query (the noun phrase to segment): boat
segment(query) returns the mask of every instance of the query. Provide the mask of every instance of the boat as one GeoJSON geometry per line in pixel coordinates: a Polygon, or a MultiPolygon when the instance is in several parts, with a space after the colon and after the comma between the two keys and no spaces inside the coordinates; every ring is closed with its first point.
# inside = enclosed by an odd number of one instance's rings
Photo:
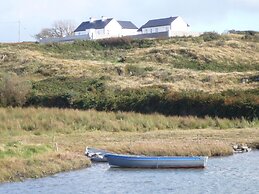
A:
{"type": "Polygon", "coordinates": [[[85,154],[89,159],[90,157],[91,161],[96,162],[107,162],[107,157],[106,159],[105,154],[108,154],[109,152],[104,150],[93,148],[91,148],[87,147],[85,151],[85,154]]]}
{"type": "Polygon", "coordinates": [[[238,145],[234,145],[233,148],[233,153],[243,153],[252,151],[251,147],[250,149],[246,144],[236,144],[238,145]]]}
{"type": "Polygon", "coordinates": [[[207,164],[208,158],[207,156],[182,157],[174,156],[173,157],[167,156],[142,156],[128,155],[112,154],[108,153],[110,154],[105,154],[105,158],[107,159],[109,164],[111,167],[130,168],[205,168],[207,164]]]}

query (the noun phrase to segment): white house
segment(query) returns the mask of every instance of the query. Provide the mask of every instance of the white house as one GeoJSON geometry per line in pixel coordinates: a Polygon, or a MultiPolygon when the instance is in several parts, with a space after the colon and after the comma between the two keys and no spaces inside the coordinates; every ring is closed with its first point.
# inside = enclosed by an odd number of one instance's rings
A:
{"type": "Polygon", "coordinates": [[[104,17],[103,16],[101,20],[95,20],[94,18],[90,18],[90,20],[86,22],[81,23],[74,32],[76,36],[82,35],[86,35],[89,36],[89,39],[98,39],[116,37],[128,36],[135,35],[139,32],[137,32],[138,29],[132,22],[128,21],[118,21],[113,18],[109,18],[104,17]]]}
{"type": "Polygon", "coordinates": [[[189,33],[189,25],[179,16],[175,17],[172,17],[159,19],[151,20],[150,20],[139,29],[138,32],[141,34],[150,34],[155,33],[168,32],[169,34],[169,36],[173,36],[184,35],[189,33]]]}

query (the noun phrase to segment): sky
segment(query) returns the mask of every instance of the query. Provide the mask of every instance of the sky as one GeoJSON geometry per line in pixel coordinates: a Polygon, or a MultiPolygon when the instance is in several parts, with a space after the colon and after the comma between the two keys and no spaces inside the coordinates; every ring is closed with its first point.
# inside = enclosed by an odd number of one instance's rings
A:
{"type": "Polygon", "coordinates": [[[254,30],[259,31],[259,0],[173,0],[86,0],[0,0],[0,42],[34,41],[33,35],[37,34],[41,29],[50,27],[55,21],[64,20],[71,20],[77,25],[84,21],[88,21],[90,17],[99,18],[103,16],[114,18],[120,20],[130,20],[139,27],[151,19],[163,18],[173,16],[181,16],[191,27],[191,31],[196,31],[200,32],[209,31],[215,31],[221,33],[227,30],[235,29],[236,30],[254,30]]]}

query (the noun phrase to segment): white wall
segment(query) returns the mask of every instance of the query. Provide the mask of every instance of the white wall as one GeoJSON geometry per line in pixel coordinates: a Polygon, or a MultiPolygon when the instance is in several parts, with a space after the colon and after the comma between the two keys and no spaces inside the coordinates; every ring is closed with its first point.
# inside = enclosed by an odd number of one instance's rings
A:
{"type": "Polygon", "coordinates": [[[182,31],[169,31],[169,35],[167,36],[172,37],[184,37],[182,36],[189,37],[187,36],[197,37],[201,35],[203,33],[201,32],[196,32],[182,31]]]}
{"type": "Polygon", "coordinates": [[[142,31],[143,34],[156,33],[169,31],[171,26],[169,25],[167,26],[162,26],[147,28],[143,28],[142,31]]]}
{"type": "Polygon", "coordinates": [[[122,28],[118,22],[114,19],[113,19],[106,25],[105,30],[105,34],[110,36],[111,37],[120,37],[122,33],[122,28]]]}
{"type": "Polygon", "coordinates": [[[142,30],[142,34],[157,33],[169,31],[169,30],[175,32],[187,32],[189,31],[189,27],[188,27],[186,22],[180,17],[177,17],[172,23],[171,25],[166,26],[162,26],[147,28],[143,28],[142,30]]]}
{"type": "Polygon", "coordinates": [[[188,27],[186,22],[180,17],[178,17],[172,22],[171,26],[171,30],[177,32],[185,32],[189,31],[189,27],[188,27]]]}
{"type": "Polygon", "coordinates": [[[105,35],[105,30],[103,29],[95,29],[95,34],[96,36],[100,36],[105,35]]]}
{"type": "Polygon", "coordinates": [[[122,29],[121,36],[125,36],[136,35],[138,34],[137,30],[139,29],[122,29]]]}

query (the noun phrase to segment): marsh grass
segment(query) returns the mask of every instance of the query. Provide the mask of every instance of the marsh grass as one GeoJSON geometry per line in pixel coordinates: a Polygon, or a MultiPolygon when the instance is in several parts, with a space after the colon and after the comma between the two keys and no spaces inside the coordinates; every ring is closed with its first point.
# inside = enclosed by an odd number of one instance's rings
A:
{"type": "Polygon", "coordinates": [[[67,152],[68,153],[49,153],[40,155],[36,157],[32,157],[24,159],[23,158],[11,157],[4,159],[0,159],[0,182],[6,182],[21,181],[27,178],[38,178],[54,174],[60,172],[86,167],[90,165],[90,161],[86,158],[84,156],[67,152]]]}
{"type": "Polygon", "coordinates": [[[92,110],[86,111],[59,109],[33,108],[21,109],[23,108],[0,108],[0,182],[13,181],[18,181],[27,178],[37,178],[63,171],[71,170],[89,166],[90,162],[84,157],[84,151],[86,146],[101,148],[117,153],[130,154],[153,155],[177,155],[182,156],[197,155],[220,156],[233,154],[231,146],[237,143],[246,143],[255,148],[259,146],[259,124],[258,120],[250,121],[243,119],[238,119],[232,120],[207,117],[203,119],[194,117],[168,117],[156,114],[150,115],[144,115],[135,113],[111,112],[99,112],[92,110]]]}
{"type": "Polygon", "coordinates": [[[35,132],[40,131],[55,131],[67,133],[79,130],[80,131],[95,131],[95,130],[116,132],[121,131],[138,131],[143,132],[155,130],[189,129],[204,129],[208,128],[217,129],[240,128],[250,128],[259,127],[259,122],[257,119],[250,121],[243,118],[241,119],[226,119],[206,117],[205,118],[191,117],[168,117],[157,114],[148,115],[144,115],[136,113],[110,112],[98,112],[94,110],[85,111],[62,109],[30,108],[25,109],[19,108],[10,108],[6,109],[0,108],[0,132],[11,130],[19,130],[35,132]]]}

